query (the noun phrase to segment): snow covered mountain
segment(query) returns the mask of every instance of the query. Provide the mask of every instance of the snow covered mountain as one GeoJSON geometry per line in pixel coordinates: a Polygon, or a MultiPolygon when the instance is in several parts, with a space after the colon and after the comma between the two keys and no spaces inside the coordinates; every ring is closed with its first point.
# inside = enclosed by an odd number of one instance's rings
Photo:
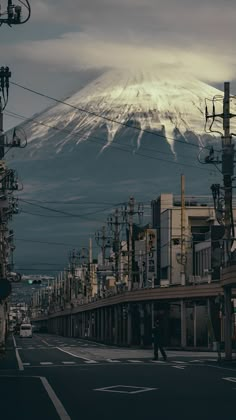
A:
{"type": "MultiPolygon", "coordinates": [[[[211,183],[219,182],[220,175],[214,167],[199,164],[197,158],[202,144],[219,141],[204,133],[205,115],[205,99],[220,95],[222,98],[222,92],[202,82],[185,75],[166,74],[150,72],[134,72],[109,71],[64,101],[70,105],[59,103],[21,125],[28,137],[28,148],[15,152],[8,153],[10,160],[9,164],[17,170],[23,182],[24,190],[18,197],[31,203],[20,201],[21,214],[15,218],[16,236],[34,241],[44,241],[86,245],[88,236],[104,223],[114,203],[124,202],[133,194],[137,200],[149,202],[163,192],[180,193],[180,174],[185,173],[188,194],[210,194],[211,183]],[[91,207],[90,202],[111,203],[110,208],[102,211],[103,207],[91,207]],[[46,209],[45,207],[71,213],[71,217],[46,209]]],[[[17,268],[30,263],[35,268],[40,261],[62,264],[62,268],[67,257],[68,247],[42,246],[42,244],[24,242],[17,244],[16,255],[17,268]]]]}
{"type": "MultiPolygon", "coordinates": [[[[161,73],[150,72],[114,71],[115,70],[106,73],[66,100],[71,106],[58,104],[35,118],[45,125],[40,125],[36,122],[26,126],[29,137],[29,142],[33,142],[33,154],[41,148],[45,147],[45,142],[53,137],[53,148],[55,153],[60,153],[66,145],[78,144],[84,141],[102,128],[106,130],[106,137],[103,149],[109,146],[123,128],[125,124],[137,126],[143,130],[158,131],[165,135],[174,153],[175,148],[174,137],[184,136],[190,132],[194,133],[198,136],[200,145],[205,134],[204,129],[205,98],[211,98],[217,95],[223,95],[220,91],[200,81],[185,75],[181,79],[173,73],[165,76],[161,73]],[[55,138],[49,126],[65,130],[63,139],[55,138]],[[74,137],[79,133],[79,138],[74,137]]],[[[135,143],[136,147],[140,147],[142,140],[143,132],[134,131],[134,135],[137,134],[135,143]]]]}

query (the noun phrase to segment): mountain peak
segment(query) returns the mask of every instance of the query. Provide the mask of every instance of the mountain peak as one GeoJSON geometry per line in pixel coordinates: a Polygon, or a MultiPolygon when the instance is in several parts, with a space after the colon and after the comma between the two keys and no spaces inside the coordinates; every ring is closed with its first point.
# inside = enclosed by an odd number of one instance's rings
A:
{"type": "MultiPolygon", "coordinates": [[[[40,119],[46,125],[57,126],[70,132],[58,146],[56,151],[60,152],[65,144],[70,141],[72,136],[79,134],[80,138],[77,143],[83,142],[99,128],[105,128],[107,132],[107,143],[104,148],[109,146],[121,129],[123,124],[134,124],[143,130],[161,131],[166,137],[174,153],[174,137],[180,135],[184,137],[188,132],[192,132],[198,136],[201,144],[201,137],[204,133],[204,126],[205,98],[211,98],[216,95],[223,95],[222,92],[198,80],[186,75],[175,74],[174,72],[152,71],[133,71],[113,70],[105,73],[66,100],[66,102],[81,109],[77,110],[64,104],[58,104],[40,115],[40,119]],[[87,113],[80,110],[82,109],[89,112],[87,113]]],[[[31,123],[29,141],[44,139],[50,129],[45,126],[40,126],[35,123],[31,123]]],[[[142,130],[138,135],[137,144],[139,148],[142,139],[142,130]]]]}

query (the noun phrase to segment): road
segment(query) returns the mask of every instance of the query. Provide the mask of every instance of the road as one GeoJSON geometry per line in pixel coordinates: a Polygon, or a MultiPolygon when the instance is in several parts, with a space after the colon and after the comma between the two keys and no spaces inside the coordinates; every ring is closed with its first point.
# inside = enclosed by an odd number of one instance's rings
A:
{"type": "Polygon", "coordinates": [[[47,334],[35,334],[32,339],[20,339],[18,336],[9,341],[6,358],[0,360],[1,419],[6,420],[20,419],[25,420],[59,420],[93,420],[97,419],[110,420],[143,420],[148,419],[172,420],[176,418],[183,420],[218,420],[234,418],[236,405],[236,365],[232,364],[219,366],[216,362],[214,353],[168,352],[168,361],[153,361],[151,350],[130,349],[111,347],[78,339],[54,336],[47,334]]]}

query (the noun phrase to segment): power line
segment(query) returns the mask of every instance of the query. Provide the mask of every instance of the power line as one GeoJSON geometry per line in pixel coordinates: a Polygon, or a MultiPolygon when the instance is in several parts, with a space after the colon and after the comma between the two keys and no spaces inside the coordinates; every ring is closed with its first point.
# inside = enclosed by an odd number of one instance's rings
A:
{"type": "MultiPolygon", "coordinates": [[[[33,240],[22,238],[14,238],[15,241],[25,242],[34,243],[45,244],[52,245],[65,246],[77,248],[78,247],[78,243],[76,244],[65,243],[61,242],[47,241],[33,240]]],[[[93,244],[93,248],[98,248],[98,246],[94,245],[93,244]]],[[[87,244],[85,245],[79,245],[79,247],[84,246],[84,247],[88,245],[87,244]]]]}
{"type": "MultiPolygon", "coordinates": [[[[64,132],[72,135],[72,131],[64,128],[58,128],[60,127],[50,125],[37,120],[36,118],[31,117],[27,117],[22,115],[8,110],[8,111],[5,112],[5,114],[14,118],[17,118],[24,121],[29,122],[34,122],[39,125],[41,125],[48,128],[53,129],[60,132],[64,132]]],[[[167,152],[161,151],[155,148],[149,148],[142,146],[142,149],[146,151],[153,151],[157,153],[173,156],[173,152],[167,152]]],[[[102,138],[94,135],[90,135],[87,139],[87,141],[92,141],[91,138],[102,141],[102,142],[106,142],[107,141],[102,138]]],[[[129,150],[133,152],[129,145],[123,145],[121,146],[129,148],[131,149],[127,149],[128,152],[129,150]]],[[[72,138],[77,138],[78,135],[73,135],[72,138]]],[[[114,146],[113,142],[108,146],[114,146]]],[[[180,154],[184,157],[187,155],[180,154]]],[[[183,142],[185,143],[183,144],[189,144],[187,143],[183,142]]],[[[168,139],[167,137],[164,138],[168,139]]]]}
{"type": "MultiPolygon", "coordinates": [[[[151,155],[147,155],[136,150],[131,149],[129,145],[119,145],[115,143],[109,143],[109,147],[125,152],[131,153],[133,155],[137,155],[148,159],[152,159],[163,162],[167,162],[175,165],[189,167],[194,168],[199,170],[203,170],[211,173],[217,171],[214,171],[194,165],[189,164],[170,160],[161,158],[151,155]]],[[[63,129],[40,122],[38,120],[31,118],[16,116],[16,113],[8,113],[7,115],[22,119],[26,121],[34,121],[36,124],[41,125],[60,132],[65,132],[71,134],[70,130],[63,129]]],[[[94,135],[90,135],[86,140],[86,141],[98,144],[104,146],[104,142],[105,140],[101,138],[94,135]]],[[[149,148],[142,147],[143,149],[151,152],[155,151],[157,153],[162,154],[166,154],[172,156],[174,156],[170,153],[164,152],[149,148]]],[[[79,135],[73,135],[72,138],[78,139],[79,135]]],[[[186,144],[191,144],[189,143],[183,143],[186,144]]],[[[197,147],[199,146],[193,145],[197,147]]],[[[155,134],[157,133],[152,133],[155,134]]]]}
{"type": "Polygon", "coordinates": [[[15,82],[10,82],[14,85],[24,90],[28,91],[37,95],[53,101],[67,106],[89,115],[91,115],[105,120],[137,131],[152,135],[166,139],[176,141],[182,143],[191,147],[195,147],[199,148],[196,144],[192,143],[186,143],[185,141],[178,139],[167,137],[165,135],[159,134],[153,131],[148,130],[137,126],[133,126],[125,122],[118,121],[109,117],[99,114],[96,113],[80,107],[78,107],[69,103],[50,96],[43,93],[27,87],[15,82]]]}
{"type": "Polygon", "coordinates": [[[19,198],[18,199],[18,200],[29,205],[43,209],[61,214],[65,216],[82,218],[86,218],[88,216],[100,213],[111,209],[111,207],[105,208],[88,213],[80,215],[79,214],[75,214],[52,208],[45,206],[43,206],[39,204],[33,203],[30,201],[19,198]]]}

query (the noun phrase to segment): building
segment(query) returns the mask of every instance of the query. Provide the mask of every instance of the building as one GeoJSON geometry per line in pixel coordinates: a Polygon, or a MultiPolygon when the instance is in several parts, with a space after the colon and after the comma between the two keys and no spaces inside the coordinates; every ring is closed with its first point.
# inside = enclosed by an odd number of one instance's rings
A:
{"type": "Polygon", "coordinates": [[[221,247],[221,240],[224,234],[224,228],[219,225],[215,217],[214,207],[209,198],[203,197],[185,198],[184,209],[181,206],[181,201],[179,197],[175,197],[171,194],[162,194],[158,199],[152,202],[152,218],[153,226],[157,231],[157,278],[156,285],[188,284],[196,281],[203,282],[220,279],[221,247]]]}

